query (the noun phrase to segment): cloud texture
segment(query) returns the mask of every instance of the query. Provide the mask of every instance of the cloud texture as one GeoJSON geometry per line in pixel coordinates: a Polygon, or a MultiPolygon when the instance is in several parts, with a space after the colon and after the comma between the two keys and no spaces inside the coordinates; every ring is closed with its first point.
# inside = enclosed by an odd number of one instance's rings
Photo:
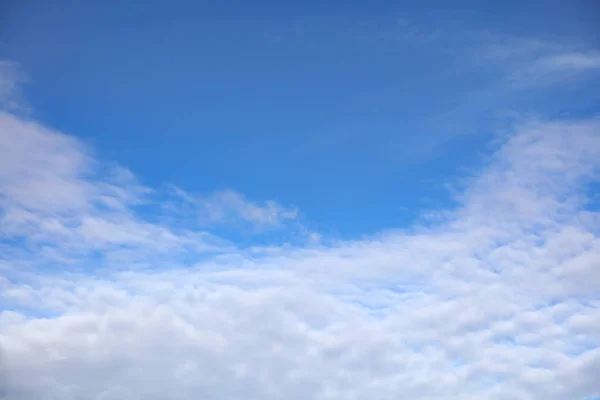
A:
{"type": "Polygon", "coordinates": [[[239,219],[271,226],[297,217],[297,210],[271,202],[253,202],[230,190],[203,198],[185,199],[182,190],[171,198],[141,184],[129,170],[102,163],[80,140],[5,111],[0,112],[0,233],[0,399],[344,399],[585,399],[600,395],[600,219],[591,191],[600,167],[600,123],[596,121],[535,121],[519,125],[507,136],[483,169],[461,184],[456,209],[436,210],[438,222],[353,241],[325,240],[325,244],[240,247],[194,224],[177,222],[177,215],[188,215],[189,209],[211,221],[239,219]]]}

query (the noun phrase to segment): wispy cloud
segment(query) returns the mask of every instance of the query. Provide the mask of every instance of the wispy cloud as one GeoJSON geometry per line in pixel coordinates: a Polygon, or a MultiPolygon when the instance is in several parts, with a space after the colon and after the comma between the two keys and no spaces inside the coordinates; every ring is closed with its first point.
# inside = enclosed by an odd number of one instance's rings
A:
{"type": "Polygon", "coordinates": [[[600,72],[600,54],[593,52],[565,52],[567,53],[550,54],[519,65],[516,65],[508,77],[509,81],[518,87],[527,87],[545,85],[553,85],[561,82],[570,83],[574,79],[581,78],[588,74],[593,72],[597,73],[600,72]]]}
{"type": "Polygon", "coordinates": [[[226,224],[234,224],[241,222],[249,224],[251,228],[258,231],[282,227],[287,221],[295,221],[298,217],[298,209],[289,207],[285,207],[273,200],[269,200],[262,203],[253,202],[240,193],[230,189],[218,191],[209,195],[199,196],[194,196],[184,191],[180,188],[171,188],[172,193],[184,201],[186,206],[193,211],[199,224],[203,225],[226,224]]]}
{"type": "Polygon", "coordinates": [[[21,95],[20,87],[27,80],[26,76],[15,62],[0,59],[0,109],[5,109],[10,110],[13,112],[27,112],[28,108],[21,95]]]}
{"type": "MultiPolygon", "coordinates": [[[[586,209],[586,183],[597,178],[600,166],[600,123],[596,121],[534,121],[518,126],[491,157],[487,166],[467,180],[459,195],[457,209],[438,210],[443,217],[438,224],[356,240],[323,244],[239,248],[205,231],[150,219],[136,209],[140,203],[158,208],[176,205],[143,185],[125,168],[105,168],[79,140],[5,111],[0,116],[0,194],[1,198],[0,291],[0,397],[8,399],[120,399],[124,398],[301,399],[425,398],[430,399],[539,399],[562,400],[600,396],[597,377],[600,372],[600,237],[600,214],[586,209]]],[[[230,190],[199,198],[181,191],[177,192],[198,216],[215,222],[239,219],[269,227],[296,218],[296,211],[271,202],[255,203],[230,190]]]]}
{"type": "Polygon", "coordinates": [[[600,53],[596,52],[591,52],[587,53],[565,53],[552,56],[542,62],[552,68],[561,68],[577,70],[600,69],[600,53]]]}
{"type": "Polygon", "coordinates": [[[600,73],[600,54],[595,48],[581,44],[555,43],[536,39],[504,37],[495,35],[484,35],[484,39],[475,47],[479,65],[485,65],[504,73],[506,82],[517,88],[522,88],[563,84],[571,83],[574,79],[586,77],[591,73],[600,73]]]}

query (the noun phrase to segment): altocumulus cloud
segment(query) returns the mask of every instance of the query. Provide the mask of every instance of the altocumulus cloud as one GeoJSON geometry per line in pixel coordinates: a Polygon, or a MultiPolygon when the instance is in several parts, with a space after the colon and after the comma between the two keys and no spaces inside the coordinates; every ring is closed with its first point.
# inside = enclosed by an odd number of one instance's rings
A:
{"type": "Polygon", "coordinates": [[[438,210],[441,219],[434,225],[391,232],[361,240],[321,244],[242,248],[198,227],[176,223],[172,217],[149,219],[138,206],[170,209],[198,207],[196,212],[212,221],[227,218],[273,225],[297,217],[296,210],[273,202],[253,203],[240,194],[228,191],[191,201],[183,191],[170,199],[139,183],[131,171],[101,163],[82,142],[7,111],[0,112],[0,233],[0,399],[470,399],[582,399],[600,396],[600,215],[592,207],[589,188],[600,168],[600,123],[596,121],[533,121],[515,128],[481,171],[466,182],[454,210],[438,210]]]}

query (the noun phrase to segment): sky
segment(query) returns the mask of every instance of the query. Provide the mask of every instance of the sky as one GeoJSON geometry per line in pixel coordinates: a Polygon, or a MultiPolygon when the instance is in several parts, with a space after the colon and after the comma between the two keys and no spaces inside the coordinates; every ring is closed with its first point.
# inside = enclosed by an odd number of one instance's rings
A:
{"type": "Polygon", "coordinates": [[[0,0],[0,400],[57,399],[308,399],[355,400],[372,399],[595,400],[600,398],[600,55],[599,6],[593,1],[474,2],[295,2],[175,1],[169,2],[0,0]]]}

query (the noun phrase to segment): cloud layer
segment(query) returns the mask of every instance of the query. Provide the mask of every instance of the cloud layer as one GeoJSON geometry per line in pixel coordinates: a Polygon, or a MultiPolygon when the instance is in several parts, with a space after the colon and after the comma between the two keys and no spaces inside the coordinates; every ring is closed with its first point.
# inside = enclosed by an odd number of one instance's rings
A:
{"type": "Polygon", "coordinates": [[[271,202],[252,202],[231,190],[196,199],[179,190],[171,199],[139,183],[130,171],[98,161],[88,147],[74,138],[8,112],[0,112],[0,233],[0,398],[7,399],[316,399],[585,399],[600,395],[600,219],[588,191],[600,168],[600,123],[596,121],[534,121],[515,127],[480,172],[462,183],[454,210],[437,210],[438,223],[353,241],[328,240],[326,244],[241,247],[202,229],[203,221],[243,221],[272,227],[297,217],[297,210],[271,202]],[[196,225],[177,221],[191,212],[201,221],[196,225]]]}

